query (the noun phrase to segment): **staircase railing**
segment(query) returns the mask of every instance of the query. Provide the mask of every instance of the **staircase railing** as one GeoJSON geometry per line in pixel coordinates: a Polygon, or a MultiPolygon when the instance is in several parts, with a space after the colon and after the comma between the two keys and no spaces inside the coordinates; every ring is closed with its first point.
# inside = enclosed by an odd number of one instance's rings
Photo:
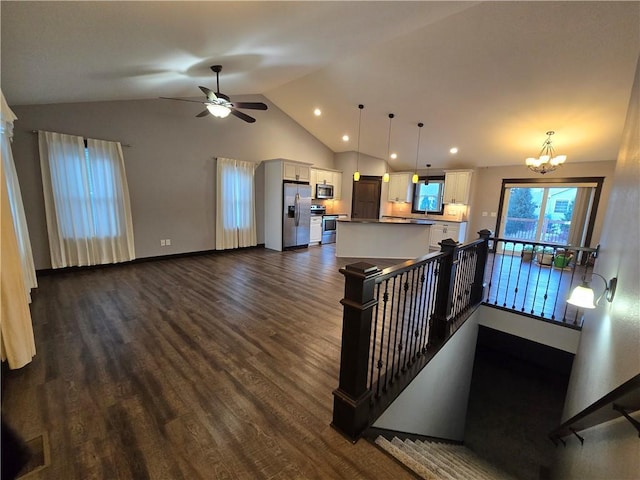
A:
{"type": "Polygon", "coordinates": [[[483,299],[483,281],[491,231],[483,230],[478,240],[462,246],[450,239],[441,242],[441,252],[428,255],[382,270],[371,264],[362,262],[348,265],[340,270],[345,277],[342,343],[339,386],[334,392],[333,426],[355,442],[419,372],[483,299]]]}
{"type": "Polygon", "coordinates": [[[559,442],[566,446],[565,437],[573,435],[583,444],[585,439],[577,433],[579,432],[619,417],[625,417],[633,427],[637,430],[640,438],[640,422],[629,415],[634,412],[640,410],[640,374],[633,377],[596,401],[549,433],[549,437],[557,447],[559,442]]]}
{"type": "Polygon", "coordinates": [[[582,247],[491,237],[485,281],[486,286],[484,304],[540,319],[561,322],[570,326],[581,327],[581,311],[565,302],[574,286],[580,285],[598,254],[599,248],[582,247]]]}

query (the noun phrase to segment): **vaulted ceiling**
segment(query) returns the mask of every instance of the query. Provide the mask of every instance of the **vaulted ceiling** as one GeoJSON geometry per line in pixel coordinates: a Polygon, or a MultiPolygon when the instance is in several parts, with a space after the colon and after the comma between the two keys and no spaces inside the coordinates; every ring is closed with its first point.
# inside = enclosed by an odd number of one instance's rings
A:
{"type": "MultiPolygon", "coordinates": [[[[221,64],[220,88],[226,95],[263,95],[335,152],[357,150],[384,159],[388,151],[389,113],[394,113],[390,148],[399,158],[390,162],[395,170],[414,168],[418,147],[418,121],[425,124],[420,132],[419,167],[427,163],[439,168],[522,164],[524,157],[538,154],[547,130],[555,130],[554,147],[573,161],[612,160],[616,158],[640,46],[640,2],[364,2],[191,2],[173,1],[151,2],[28,2],[1,1],[1,87],[10,105],[39,104],[157,98],[162,96],[199,98],[198,85],[216,87],[210,65],[221,64]],[[359,103],[365,105],[358,139],[359,103]],[[448,152],[454,145],[460,150],[455,156],[448,152]]],[[[269,111],[254,114],[259,122],[269,122],[269,111]]],[[[194,103],[194,115],[203,109],[194,103]]]]}

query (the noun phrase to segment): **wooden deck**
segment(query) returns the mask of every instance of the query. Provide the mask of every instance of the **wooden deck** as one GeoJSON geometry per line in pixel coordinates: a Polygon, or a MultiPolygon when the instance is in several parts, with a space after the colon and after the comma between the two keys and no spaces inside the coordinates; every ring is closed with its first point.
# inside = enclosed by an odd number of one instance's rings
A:
{"type": "Polygon", "coordinates": [[[329,479],[392,479],[415,478],[366,440],[353,445],[329,426],[332,414],[332,390],[337,387],[342,313],[343,278],[337,269],[349,260],[336,261],[334,244],[289,252],[254,249],[136,263],[39,277],[39,288],[33,295],[32,313],[38,354],[31,364],[3,377],[2,416],[26,441],[44,434],[50,446],[50,463],[28,479],[283,479],[306,478],[329,479]]]}

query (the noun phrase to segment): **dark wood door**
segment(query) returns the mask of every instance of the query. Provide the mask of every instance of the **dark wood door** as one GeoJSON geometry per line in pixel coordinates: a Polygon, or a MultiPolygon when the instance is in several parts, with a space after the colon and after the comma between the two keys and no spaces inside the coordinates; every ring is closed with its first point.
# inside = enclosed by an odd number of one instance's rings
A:
{"type": "Polygon", "coordinates": [[[378,219],[380,211],[381,177],[362,176],[358,182],[353,181],[352,212],[352,218],[359,219],[378,219]]]}

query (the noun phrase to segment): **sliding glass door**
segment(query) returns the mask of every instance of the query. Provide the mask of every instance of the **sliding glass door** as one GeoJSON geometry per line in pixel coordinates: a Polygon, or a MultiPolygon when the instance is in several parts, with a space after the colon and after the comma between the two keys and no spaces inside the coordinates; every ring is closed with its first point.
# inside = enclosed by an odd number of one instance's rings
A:
{"type": "Polygon", "coordinates": [[[507,239],[563,245],[583,246],[587,238],[587,233],[594,216],[592,214],[598,183],[518,183],[512,184],[504,183],[499,228],[499,237],[507,239]]]}

